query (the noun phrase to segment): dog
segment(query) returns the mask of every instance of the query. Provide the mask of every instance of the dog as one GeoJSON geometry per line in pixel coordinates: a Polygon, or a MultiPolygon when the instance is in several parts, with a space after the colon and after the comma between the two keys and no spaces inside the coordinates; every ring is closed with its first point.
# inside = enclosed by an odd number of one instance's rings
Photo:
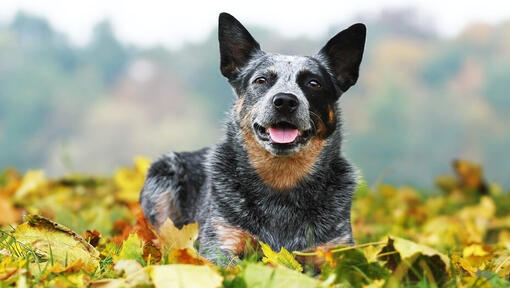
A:
{"type": "Polygon", "coordinates": [[[226,123],[224,139],[218,145],[191,152],[168,153],[157,159],[150,167],[140,197],[141,206],[147,218],[155,227],[159,227],[169,217],[178,228],[188,223],[199,222],[198,250],[202,255],[220,265],[225,265],[235,256],[241,257],[249,245],[262,241],[276,251],[283,247],[291,251],[354,244],[350,218],[351,202],[357,182],[356,170],[343,156],[341,150],[342,134],[341,115],[337,102],[341,95],[357,82],[365,44],[366,28],[364,24],[355,24],[337,34],[314,56],[289,56],[265,52],[242,24],[230,14],[220,13],[219,18],[219,30],[220,70],[230,83],[237,98],[226,123]]]}

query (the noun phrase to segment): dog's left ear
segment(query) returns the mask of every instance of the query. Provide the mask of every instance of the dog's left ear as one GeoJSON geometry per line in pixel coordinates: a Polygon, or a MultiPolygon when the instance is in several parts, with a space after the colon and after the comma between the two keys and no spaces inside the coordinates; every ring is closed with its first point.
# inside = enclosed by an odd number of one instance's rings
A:
{"type": "Polygon", "coordinates": [[[328,41],[326,45],[322,48],[318,54],[320,58],[325,58],[335,77],[339,86],[343,92],[347,91],[351,86],[355,84],[358,78],[359,68],[362,58],[365,44],[366,34],[366,28],[364,24],[359,23],[353,25],[346,29],[340,32],[328,41]]]}
{"type": "Polygon", "coordinates": [[[260,51],[260,47],[259,45],[247,30],[240,22],[231,15],[227,13],[221,13],[219,16],[218,36],[221,56],[221,73],[230,80],[234,79],[241,68],[246,65],[255,52],[260,51]]]}

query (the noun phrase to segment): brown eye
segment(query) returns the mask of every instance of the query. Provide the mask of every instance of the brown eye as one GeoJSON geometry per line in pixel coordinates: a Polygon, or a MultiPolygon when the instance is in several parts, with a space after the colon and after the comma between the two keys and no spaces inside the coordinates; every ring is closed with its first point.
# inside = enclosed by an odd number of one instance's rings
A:
{"type": "Polygon", "coordinates": [[[314,88],[316,89],[321,88],[321,84],[317,81],[315,80],[310,80],[307,84],[309,87],[314,88]]]}
{"type": "Polygon", "coordinates": [[[256,78],[254,82],[255,84],[259,84],[260,85],[265,84],[267,83],[267,79],[264,77],[260,77],[256,78]]]}

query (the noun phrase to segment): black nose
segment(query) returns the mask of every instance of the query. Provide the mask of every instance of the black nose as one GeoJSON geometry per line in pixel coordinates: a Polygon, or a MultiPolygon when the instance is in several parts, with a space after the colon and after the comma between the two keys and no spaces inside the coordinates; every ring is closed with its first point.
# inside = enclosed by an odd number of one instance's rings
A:
{"type": "Polygon", "coordinates": [[[280,94],[276,94],[273,98],[273,104],[277,111],[284,113],[290,113],[296,110],[299,104],[299,102],[296,96],[292,94],[286,93],[278,93],[280,94]]]}

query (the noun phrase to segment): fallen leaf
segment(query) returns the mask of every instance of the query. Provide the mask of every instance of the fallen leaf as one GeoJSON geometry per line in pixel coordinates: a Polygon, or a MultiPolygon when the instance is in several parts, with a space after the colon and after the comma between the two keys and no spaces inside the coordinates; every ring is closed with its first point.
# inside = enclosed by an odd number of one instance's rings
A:
{"type": "Polygon", "coordinates": [[[189,264],[198,265],[212,265],[212,263],[208,260],[203,257],[194,249],[193,250],[188,248],[184,249],[172,249],[169,255],[168,254],[169,263],[189,264]]]}
{"type": "Polygon", "coordinates": [[[28,215],[26,218],[27,222],[20,225],[16,228],[13,234],[14,238],[21,243],[34,249],[37,253],[54,262],[58,262],[63,265],[81,259],[89,271],[93,271],[98,266],[99,260],[99,252],[93,246],[88,243],[80,236],[68,228],[47,219],[41,216],[35,215],[28,215]]]}
{"type": "Polygon", "coordinates": [[[171,265],[150,266],[150,275],[153,283],[156,288],[216,288],[222,286],[223,277],[218,274],[215,270],[208,266],[201,266],[182,264],[175,264],[171,265]]]}
{"type": "Polygon", "coordinates": [[[116,171],[114,177],[114,181],[117,187],[118,187],[118,191],[116,195],[119,200],[124,201],[130,203],[135,203],[139,201],[139,195],[144,183],[146,173],[150,165],[150,160],[146,158],[142,157],[135,157],[135,168],[121,168],[116,171]]]}
{"type": "Polygon", "coordinates": [[[142,241],[138,238],[137,234],[130,234],[128,238],[124,241],[123,241],[121,249],[119,254],[117,258],[118,259],[143,261],[143,246],[142,241]]]}
{"type": "Polygon", "coordinates": [[[282,246],[280,252],[273,251],[269,245],[262,242],[260,242],[261,249],[264,255],[263,260],[262,258],[263,263],[270,263],[274,265],[282,265],[290,269],[295,270],[299,272],[303,271],[301,264],[297,262],[293,255],[287,250],[282,246]]]}
{"type": "Polygon", "coordinates": [[[407,273],[410,271],[423,271],[431,282],[441,282],[446,281],[448,274],[448,269],[450,266],[450,261],[447,256],[427,246],[418,244],[405,239],[392,236],[388,236],[387,244],[382,249],[379,254],[381,260],[386,261],[386,266],[393,271],[394,276],[398,279],[401,279],[407,275],[410,279],[415,280],[418,276],[413,273],[407,273]]]}
{"type": "Polygon", "coordinates": [[[336,281],[339,283],[347,283],[355,287],[361,284],[366,285],[370,284],[371,281],[375,280],[388,278],[389,274],[388,269],[382,266],[380,262],[369,262],[362,251],[358,249],[352,249],[337,253],[335,261],[337,264],[333,268],[336,275],[336,281]]]}
{"type": "Polygon", "coordinates": [[[94,247],[98,247],[97,246],[101,237],[101,234],[96,230],[87,230],[85,233],[85,240],[94,247]]]}
{"type": "Polygon", "coordinates": [[[133,260],[120,260],[115,264],[114,269],[117,273],[121,274],[125,278],[115,279],[104,279],[92,282],[90,287],[113,288],[125,288],[138,287],[146,285],[148,286],[152,284],[151,283],[147,270],[142,267],[137,261],[133,260]]]}
{"type": "Polygon", "coordinates": [[[168,251],[171,249],[194,249],[194,242],[198,236],[198,223],[192,223],[185,225],[180,229],[176,227],[170,218],[168,218],[159,229],[159,241],[162,251],[168,251]]]}
{"type": "Polygon", "coordinates": [[[161,260],[162,256],[161,252],[158,247],[156,247],[152,241],[148,241],[144,243],[143,248],[143,252],[142,256],[145,261],[150,265],[152,263],[157,263],[161,260]]]}
{"type": "Polygon", "coordinates": [[[471,276],[476,276],[477,268],[472,266],[470,262],[455,254],[453,254],[452,257],[452,263],[457,269],[461,271],[465,271],[467,273],[471,276]]]}
{"type": "Polygon", "coordinates": [[[296,288],[301,288],[318,287],[319,281],[294,270],[289,269],[283,266],[278,266],[274,268],[257,263],[248,263],[243,272],[243,276],[247,287],[260,287],[283,288],[287,288],[291,287],[296,288]]]}
{"type": "Polygon", "coordinates": [[[6,196],[0,195],[0,211],[2,211],[2,217],[0,217],[0,226],[16,223],[20,222],[21,218],[21,214],[20,211],[13,207],[13,206],[10,201],[6,196]]]}
{"type": "Polygon", "coordinates": [[[48,182],[43,171],[41,170],[31,170],[27,171],[23,177],[21,184],[14,194],[14,200],[22,202],[23,199],[29,194],[35,191],[48,182]]]}

